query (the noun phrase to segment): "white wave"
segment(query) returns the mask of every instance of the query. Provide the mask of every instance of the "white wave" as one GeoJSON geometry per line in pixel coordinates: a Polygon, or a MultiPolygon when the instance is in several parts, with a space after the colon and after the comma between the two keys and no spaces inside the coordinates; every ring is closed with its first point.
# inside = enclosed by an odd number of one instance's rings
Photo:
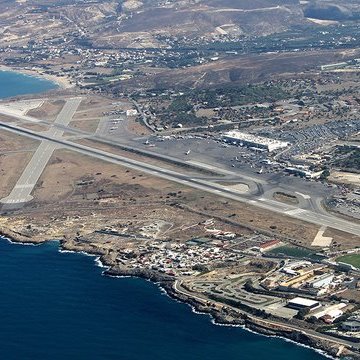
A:
{"type": "Polygon", "coordinates": [[[312,347],[282,336],[274,335],[267,335],[260,332],[257,332],[249,328],[245,325],[239,324],[221,323],[217,322],[213,315],[209,312],[203,312],[198,310],[195,306],[191,304],[173,297],[168,294],[167,291],[158,284],[160,289],[162,293],[178,303],[185,304],[189,306],[194,314],[201,315],[208,315],[211,319],[211,323],[217,326],[230,327],[240,328],[248,332],[261,336],[269,338],[278,338],[282,340],[296,345],[305,348],[310,349],[316,352],[329,359],[336,360],[338,358],[333,357],[321,349],[317,349],[312,347]]]}
{"type": "Polygon", "coordinates": [[[117,278],[121,279],[126,278],[135,278],[135,276],[127,275],[120,275],[106,274],[106,276],[113,278],[117,278]]]}
{"type": "Polygon", "coordinates": [[[101,268],[105,270],[101,273],[103,276],[105,271],[110,269],[110,267],[105,265],[101,262],[100,256],[96,254],[92,254],[84,251],[80,251],[70,250],[64,249],[59,246],[58,251],[60,253],[69,253],[80,254],[86,256],[95,258],[94,261],[96,266],[101,268]]]}
{"type": "Polygon", "coordinates": [[[270,335],[264,334],[260,332],[255,331],[247,327],[246,325],[221,323],[216,322],[216,321],[210,313],[211,318],[212,317],[211,321],[214,325],[218,326],[229,327],[235,327],[240,328],[248,332],[261,336],[269,338],[277,338],[290,343],[297,345],[297,346],[305,348],[310,349],[318,353],[327,358],[335,360],[338,358],[335,358],[330,355],[323,350],[315,348],[312,347],[288,338],[283,336],[275,335],[270,335]]]}
{"type": "Polygon", "coordinates": [[[42,244],[42,243],[25,242],[17,241],[13,240],[8,237],[2,236],[0,236],[0,239],[8,242],[13,245],[17,245],[34,246],[38,246],[42,244]]]}

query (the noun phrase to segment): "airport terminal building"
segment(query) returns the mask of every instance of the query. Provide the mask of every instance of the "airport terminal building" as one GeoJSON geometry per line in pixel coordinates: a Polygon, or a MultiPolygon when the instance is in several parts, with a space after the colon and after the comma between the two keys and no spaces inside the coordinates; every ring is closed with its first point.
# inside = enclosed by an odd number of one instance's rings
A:
{"type": "Polygon", "coordinates": [[[247,133],[243,133],[237,130],[233,130],[223,134],[224,141],[237,145],[252,147],[265,150],[269,152],[280,149],[286,148],[289,144],[286,142],[279,141],[274,139],[267,138],[254,135],[247,133]]]}

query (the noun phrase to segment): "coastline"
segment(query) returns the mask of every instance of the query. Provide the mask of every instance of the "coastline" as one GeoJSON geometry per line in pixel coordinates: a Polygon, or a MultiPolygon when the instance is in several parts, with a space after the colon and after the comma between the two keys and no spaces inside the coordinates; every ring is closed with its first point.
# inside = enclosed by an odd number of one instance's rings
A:
{"type": "Polygon", "coordinates": [[[271,329],[264,326],[259,326],[253,318],[244,312],[240,311],[236,313],[226,313],[208,304],[201,303],[191,296],[187,296],[177,291],[174,285],[176,281],[173,277],[146,269],[137,269],[115,268],[110,258],[105,254],[87,249],[83,246],[79,248],[73,246],[62,239],[59,244],[59,252],[80,253],[87,256],[95,257],[95,265],[104,269],[101,275],[119,278],[140,278],[153,283],[157,285],[161,291],[176,302],[183,303],[191,307],[193,313],[210,316],[212,323],[217,326],[239,327],[246,331],[262,336],[276,338],[280,338],[285,341],[291,342],[299,346],[311,349],[325,357],[331,359],[338,359],[333,347],[326,343],[317,341],[304,331],[288,331],[280,329],[271,329]]]}
{"type": "MultiPolygon", "coordinates": [[[[310,348],[328,358],[337,359],[336,350],[331,342],[321,341],[306,332],[306,329],[297,331],[285,329],[286,326],[276,328],[263,325],[264,319],[258,318],[239,309],[235,311],[225,304],[220,309],[209,301],[206,303],[176,290],[176,280],[174,277],[156,272],[146,269],[129,269],[117,267],[110,254],[106,254],[98,251],[90,246],[82,245],[78,245],[64,238],[58,241],[58,251],[61,253],[79,253],[88,256],[94,257],[95,265],[104,269],[101,275],[121,278],[128,277],[133,277],[140,278],[157,284],[160,290],[176,301],[189,305],[194,313],[210,315],[212,323],[218,326],[240,327],[247,331],[269,337],[277,337],[294,343],[299,346],[310,348]]],[[[50,240],[34,240],[11,231],[0,228],[0,237],[14,244],[29,245],[37,246],[50,240]]],[[[348,359],[356,359],[360,358],[354,354],[348,359]]]]}
{"type": "Polygon", "coordinates": [[[3,65],[0,65],[0,71],[9,72],[13,72],[29,76],[36,77],[42,80],[46,80],[55,83],[59,88],[63,90],[73,88],[76,86],[70,82],[70,79],[64,76],[59,76],[48,74],[42,71],[34,69],[27,69],[15,67],[11,67],[3,65]]]}

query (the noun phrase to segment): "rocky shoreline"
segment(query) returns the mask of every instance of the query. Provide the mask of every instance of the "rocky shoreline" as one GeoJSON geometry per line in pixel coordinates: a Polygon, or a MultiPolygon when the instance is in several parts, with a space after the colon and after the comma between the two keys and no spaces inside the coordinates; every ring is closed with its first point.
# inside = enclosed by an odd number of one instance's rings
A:
{"type": "MultiPolygon", "coordinates": [[[[111,254],[102,252],[88,244],[79,244],[67,239],[60,239],[59,250],[83,253],[93,256],[98,256],[101,266],[105,268],[103,274],[108,276],[119,277],[136,277],[151,281],[157,284],[165,291],[167,295],[176,300],[187,304],[191,306],[195,312],[209,314],[215,324],[226,326],[240,326],[250,331],[267,336],[280,337],[314,349],[331,358],[337,358],[337,349],[328,342],[319,340],[308,334],[304,331],[291,331],[280,328],[268,327],[258,323],[254,317],[244,312],[234,311],[225,306],[221,310],[211,304],[210,301],[207,303],[201,302],[193,298],[175,290],[175,281],[174,277],[147,269],[131,269],[117,266],[111,254]]],[[[21,234],[0,228],[0,236],[15,243],[38,245],[48,240],[32,239],[21,234]]],[[[345,358],[348,359],[360,359],[357,354],[352,353],[345,358]]]]}
{"type": "MultiPolygon", "coordinates": [[[[191,297],[181,293],[175,290],[174,285],[175,281],[174,277],[147,269],[129,269],[124,267],[120,267],[115,264],[110,254],[106,254],[96,251],[92,251],[91,247],[87,246],[81,246],[81,250],[78,246],[74,246],[72,242],[68,242],[65,240],[61,242],[61,248],[68,251],[80,252],[84,252],[90,255],[98,256],[102,266],[105,268],[104,275],[116,277],[136,277],[151,281],[157,284],[165,291],[167,295],[176,300],[187,304],[191,306],[195,312],[209,314],[213,320],[215,324],[227,326],[240,326],[247,330],[252,331],[265,336],[280,337],[314,349],[331,358],[336,358],[337,349],[332,346],[327,342],[314,339],[311,335],[306,334],[305,331],[291,331],[283,329],[275,329],[261,325],[252,319],[254,318],[244,312],[240,313],[231,311],[224,312],[212,306],[210,302],[207,304],[202,303],[191,297]]],[[[347,358],[351,359],[360,359],[354,355],[347,358]]]]}
{"type": "MultiPolygon", "coordinates": [[[[191,306],[195,312],[206,314],[210,315],[215,325],[236,326],[240,326],[246,329],[265,336],[280,337],[319,351],[328,357],[335,358],[337,351],[331,346],[323,342],[317,341],[304,332],[289,331],[277,329],[271,329],[260,325],[253,321],[247,314],[243,313],[239,315],[239,313],[225,313],[209,305],[205,305],[194,299],[178,292],[174,288],[174,279],[170,279],[166,276],[161,275],[147,270],[140,270],[132,271],[125,269],[110,269],[104,272],[105,275],[122,277],[123,276],[139,277],[156,283],[172,298],[176,300],[187,304],[191,306]]],[[[104,261],[100,258],[103,265],[108,266],[112,266],[104,261]]],[[[351,357],[354,359],[357,357],[351,357]]]]}

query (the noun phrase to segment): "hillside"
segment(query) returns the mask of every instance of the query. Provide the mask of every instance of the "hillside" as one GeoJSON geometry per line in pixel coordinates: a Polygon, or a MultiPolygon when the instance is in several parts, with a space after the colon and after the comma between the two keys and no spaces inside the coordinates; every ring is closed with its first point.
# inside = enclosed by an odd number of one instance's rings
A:
{"type": "Polygon", "coordinates": [[[129,45],[130,38],[134,40],[132,34],[138,33],[141,40],[137,43],[154,43],[156,35],[168,35],[184,37],[203,37],[210,38],[214,36],[265,35],[286,30],[289,26],[303,22],[303,14],[298,0],[272,0],[268,1],[260,0],[251,1],[245,0],[236,1],[232,0],[193,1],[189,0],[166,2],[165,6],[161,2],[149,1],[142,2],[129,0],[123,3],[121,9],[121,16],[123,20],[118,24],[117,34],[113,34],[109,39],[110,31],[103,34],[98,40],[113,46],[118,43],[129,45]]]}
{"type": "Polygon", "coordinates": [[[0,22],[6,30],[3,30],[6,37],[0,40],[16,41],[20,45],[26,44],[29,38],[29,34],[36,30],[37,36],[62,36],[68,32],[75,31],[83,38],[97,46],[110,47],[116,48],[120,47],[167,46],[158,42],[159,35],[182,37],[199,37],[210,38],[217,36],[264,35],[284,31],[293,25],[299,24],[304,21],[303,13],[298,0],[209,0],[183,0],[179,1],[171,0],[127,0],[120,2],[116,0],[95,0],[91,1],[79,0],[74,1],[66,0],[6,0],[0,2],[0,22]]]}
{"type": "Polygon", "coordinates": [[[307,3],[304,8],[304,14],[306,17],[318,19],[323,20],[334,20],[338,21],[345,20],[355,20],[360,19],[360,5],[359,1],[355,0],[349,0],[345,1],[341,0],[334,1],[330,0],[316,0],[307,3]]]}

